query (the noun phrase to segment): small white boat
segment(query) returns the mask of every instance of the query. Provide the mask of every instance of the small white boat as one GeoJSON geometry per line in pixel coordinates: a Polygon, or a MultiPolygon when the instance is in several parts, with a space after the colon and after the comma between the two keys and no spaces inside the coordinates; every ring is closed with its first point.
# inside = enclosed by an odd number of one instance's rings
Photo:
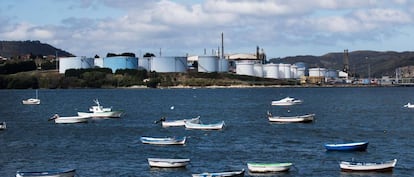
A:
{"type": "Polygon", "coordinates": [[[340,164],[341,171],[348,172],[385,172],[392,171],[395,166],[397,162],[397,158],[393,160],[384,162],[355,162],[353,161],[349,162],[345,161],[341,161],[340,164]]]}
{"type": "Polygon", "coordinates": [[[164,145],[181,145],[185,144],[186,140],[186,137],[161,137],[163,138],[157,137],[148,137],[142,136],[140,139],[142,143],[147,144],[164,145]]]}
{"type": "Polygon", "coordinates": [[[89,108],[89,111],[91,112],[78,112],[78,116],[92,117],[97,118],[120,118],[123,113],[124,112],[120,110],[116,111],[113,111],[112,108],[105,108],[99,104],[101,103],[96,99],[93,101],[97,104],[96,105],[89,108]]]}
{"type": "Polygon", "coordinates": [[[177,159],[159,158],[149,158],[147,159],[150,166],[151,167],[169,168],[176,168],[185,167],[190,161],[190,159],[177,159]]]}
{"type": "Polygon", "coordinates": [[[414,104],[408,103],[405,105],[404,106],[404,107],[409,108],[414,108],[414,104]]]}
{"type": "Polygon", "coordinates": [[[190,129],[207,130],[219,130],[223,129],[224,125],[225,125],[224,121],[219,121],[221,122],[210,124],[195,123],[191,122],[185,122],[185,128],[190,129]]]}
{"type": "Polygon", "coordinates": [[[22,101],[23,104],[28,105],[39,105],[40,103],[40,99],[38,99],[38,90],[36,90],[36,98],[30,98],[22,101]]]}
{"type": "Polygon", "coordinates": [[[156,123],[161,122],[163,128],[164,127],[181,126],[185,126],[185,122],[199,123],[200,121],[200,116],[197,117],[189,119],[173,120],[166,120],[165,117],[161,118],[160,120],[155,122],[156,123]]]}
{"type": "Polygon", "coordinates": [[[7,128],[6,123],[7,122],[3,122],[1,123],[0,124],[0,130],[5,130],[7,128]]]}
{"type": "Polygon", "coordinates": [[[89,122],[87,121],[91,118],[90,117],[82,116],[75,116],[65,117],[61,117],[57,114],[56,113],[53,117],[49,118],[49,120],[53,120],[58,124],[62,123],[66,124],[71,123],[82,123],[89,122]]]}
{"type": "Polygon", "coordinates": [[[192,177],[244,177],[245,170],[243,169],[239,171],[235,171],[219,172],[215,172],[209,173],[211,172],[206,172],[198,174],[192,174],[192,177]]]}
{"type": "Polygon", "coordinates": [[[66,170],[61,170],[43,171],[17,171],[16,176],[17,177],[74,177],[76,174],[76,170],[74,169],[64,169],[66,170]]]}
{"type": "Polygon", "coordinates": [[[304,101],[290,97],[287,97],[280,100],[274,101],[273,102],[272,100],[271,105],[276,106],[289,106],[297,104],[300,104],[304,101]]]}
{"type": "Polygon", "coordinates": [[[315,114],[310,114],[295,116],[272,116],[272,115],[269,111],[268,114],[268,120],[271,122],[289,123],[305,123],[312,122],[314,119],[315,114]]]}
{"type": "Polygon", "coordinates": [[[247,163],[248,168],[250,172],[256,173],[260,173],[277,172],[282,172],[289,171],[290,167],[294,164],[290,163],[247,163]]]}

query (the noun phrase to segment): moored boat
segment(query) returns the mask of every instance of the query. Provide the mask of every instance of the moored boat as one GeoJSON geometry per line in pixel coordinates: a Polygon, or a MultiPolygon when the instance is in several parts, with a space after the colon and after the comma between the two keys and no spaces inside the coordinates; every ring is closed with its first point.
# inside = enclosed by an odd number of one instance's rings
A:
{"type": "Polygon", "coordinates": [[[353,142],[351,143],[341,143],[337,144],[329,143],[324,144],[324,147],[329,151],[364,151],[366,150],[369,143],[367,142],[353,142]]]}
{"type": "Polygon", "coordinates": [[[78,116],[83,116],[97,118],[120,118],[123,113],[123,111],[121,110],[113,111],[112,108],[106,108],[100,105],[100,102],[96,99],[94,101],[96,104],[97,105],[93,106],[90,108],[89,109],[90,112],[78,112],[78,116]]]}
{"type": "Polygon", "coordinates": [[[340,164],[341,171],[348,172],[388,172],[392,171],[395,166],[397,162],[397,158],[393,160],[384,162],[358,162],[350,161],[352,162],[345,161],[341,161],[340,164]]]}
{"type": "Polygon", "coordinates": [[[272,114],[268,112],[268,120],[271,122],[289,123],[305,123],[312,122],[314,119],[315,114],[308,114],[296,116],[272,116],[272,114]]]}
{"type": "Polygon", "coordinates": [[[277,172],[282,172],[289,171],[290,167],[294,164],[292,163],[247,163],[248,168],[249,172],[256,173],[260,173],[277,172]]]}
{"type": "Polygon", "coordinates": [[[61,124],[78,123],[84,123],[89,122],[87,121],[91,118],[87,116],[76,116],[62,117],[57,114],[56,114],[52,117],[48,119],[50,120],[54,120],[54,122],[58,124],[63,123],[61,124]]]}
{"type": "Polygon", "coordinates": [[[242,170],[236,171],[217,172],[206,172],[198,174],[192,174],[192,177],[244,177],[245,170],[243,168],[242,170]]]}
{"type": "Polygon", "coordinates": [[[150,166],[151,167],[169,168],[176,168],[185,167],[190,161],[190,159],[177,159],[159,158],[149,158],[147,159],[150,166]]]}
{"type": "Polygon", "coordinates": [[[5,130],[7,127],[6,122],[1,122],[0,125],[0,130],[5,130]]]}
{"type": "Polygon", "coordinates": [[[140,139],[142,143],[147,144],[164,145],[181,145],[185,144],[186,140],[186,137],[151,137],[142,136],[140,139]]]}
{"type": "Polygon", "coordinates": [[[63,169],[65,170],[60,170],[42,171],[17,171],[16,176],[17,177],[74,177],[76,174],[76,170],[74,169],[63,169]]]}
{"type": "Polygon", "coordinates": [[[181,126],[185,126],[185,122],[199,123],[200,121],[200,116],[197,116],[197,117],[189,119],[172,120],[166,120],[166,118],[164,117],[160,119],[161,120],[154,122],[156,123],[161,122],[163,128],[164,127],[181,126]]]}
{"type": "Polygon", "coordinates": [[[276,106],[289,106],[297,104],[300,104],[304,101],[290,97],[286,97],[280,100],[274,101],[273,102],[272,100],[271,105],[276,106]]]}
{"type": "Polygon", "coordinates": [[[189,122],[185,122],[185,128],[188,129],[206,130],[219,130],[223,129],[224,125],[225,125],[224,121],[219,121],[221,122],[210,124],[197,123],[189,122]]]}
{"type": "Polygon", "coordinates": [[[409,108],[414,108],[414,104],[408,103],[405,105],[404,106],[404,107],[409,108]]]}
{"type": "Polygon", "coordinates": [[[36,96],[35,98],[31,98],[24,100],[22,100],[22,103],[26,105],[39,105],[41,101],[40,100],[38,97],[38,90],[36,90],[36,96]]]}

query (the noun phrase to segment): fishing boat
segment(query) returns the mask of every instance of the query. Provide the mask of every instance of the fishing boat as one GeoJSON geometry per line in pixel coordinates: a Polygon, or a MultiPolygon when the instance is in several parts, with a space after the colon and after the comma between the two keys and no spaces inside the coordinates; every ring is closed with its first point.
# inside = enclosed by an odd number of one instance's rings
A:
{"type": "Polygon", "coordinates": [[[219,130],[223,129],[224,125],[225,125],[224,121],[219,121],[221,122],[210,124],[197,123],[189,122],[185,122],[185,127],[186,129],[190,129],[207,130],[219,130]]]}
{"type": "Polygon", "coordinates": [[[16,176],[17,177],[74,177],[76,173],[76,170],[74,169],[65,169],[63,170],[42,171],[17,171],[16,176]]]}
{"type": "Polygon", "coordinates": [[[142,143],[147,144],[164,145],[181,145],[185,144],[186,140],[186,139],[185,135],[184,137],[148,137],[142,136],[140,139],[142,143]]]}
{"type": "Polygon", "coordinates": [[[7,122],[1,122],[0,125],[0,130],[5,130],[7,128],[6,123],[7,122]]]}
{"type": "Polygon", "coordinates": [[[286,97],[280,100],[274,101],[273,102],[272,100],[271,105],[276,106],[289,106],[297,104],[300,104],[304,101],[290,97],[286,97]]]}
{"type": "Polygon", "coordinates": [[[113,111],[112,108],[106,108],[100,105],[100,102],[97,99],[93,100],[93,101],[97,104],[89,108],[89,112],[78,112],[78,116],[84,116],[96,118],[120,118],[123,113],[123,111],[121,110],[113,111]]]}
{"type": "Polygon", "coordinates": [[[364,151],[366,150],[369,143],[367,142],[353,142],[351,143],[344,143],[336,144],[328,143],[324,144],[324,147],[329,151],[364,151]]]}
{"type": "Polygon", "coordinates": [[[57,114],[56,113],[53,117],[49,118],[49,120],[53,120],[56,122],[54,123],[61,124],[78,123],[84,123],[89,122],[87,121],[91,118],[87,116],[76,116],[62,117],[57,114]]]}
{"type": "Polygon", "coordinates": [[[314,119],[315,114],[308,114],[296,116],[272,116],[272,115],[269,111],[268,114],[268,120],[271,122],[289,123],[305,123],[312,122],[314,119]]]}
{"type": "Polygon", "coordinates": [[[154,122],[157,123],[161,122],[163,128],[164,127],[181,126],[185,126],[185,122],[199,123],[200,121],[200,116],[197,117],[189,119],[173,120],[166,120],[165,116],[164,118],[163,116],[160,120],[154,122]]]}
{"type": "Polygon", "coordinates": [[[217,172],[211,172],[213,173],[207,172],[206,172],[198,174],[192,174],[192,177],[244,177],[245,170],[243,168],[242,170],[236,171],[217,172]]]}
{"type": "Polygon", "coordinates": [[[147,159],[150,166],[151,167],[169,168],[176,168],[185,167],[190,161],[190,159],[177,159],[159,158],[149,158],[147,159]]]}
{"type": "Polygon", "coordinates": [[[38,90],[36,90],[36,98],[30,98],[22,101],[23,104],[28,105],[39,105],[40,103],[40,99],[38,99],[38,90]]]}
{"type": "Polygon", "coordinates": [[[414,104],[408,103],[405,105],[404,106],[404,107],[409,108],[414,108],[414,104]]]}
{"type": "Polygon", "coordinates": [[[397,158],[393,160],[384,162],[358,162],[350,161],[352,162],[345,161],[341,161],[340,164],[341,171],[348,172],[388,172],[392,171],[395,166],[397,162],[397,158]]]}
{"type": "Polygon", "coordinates": [[[247,163],[247,164],[249,171],[249,172],[256,173],[260,173],[277,172],[282,172],[289,171],[290,167],[294,164],[290,163],[247,163]]]}

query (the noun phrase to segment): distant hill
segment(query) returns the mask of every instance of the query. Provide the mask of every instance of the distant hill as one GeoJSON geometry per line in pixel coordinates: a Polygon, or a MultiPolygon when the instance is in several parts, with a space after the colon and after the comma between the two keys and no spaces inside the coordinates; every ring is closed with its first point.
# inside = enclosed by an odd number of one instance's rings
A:
{"type": "MultiPolygon", "coordinates": [[[[362,77],[367,77],[369,72],[371,77],[379,77],[387,75],[388,76],[395,77],[395,69],[399,67],[406,66],[410,66],[414,65],[414,52],[409,51],[405,52],[397,52],[389,51],[385,52],[371,51],[354,51],[348,53],[350,73],[358,75],[362,77]]],[[[303,56],[295,56],[291,57],[279,58],[270,59],[269,61],[275,63],[286,63],[293,64],[299,62],[303,62],[309,67],[321,67],[330,69],[343,70],[344,66],[344,53],[330,53],[320,56],[313,56],[309,55],[303,56]]]]}
{"type": "Polygon", "coordinates": [[[56,55],[56,51],[58,55],[60,57],[65,57],[74,56],[74,55],[70,53],[60,49],[58,49],[48,44],[41,43],[40,41],[0,41],[0,56],[4,57],[9,58],[31,54],[37,56],[41,56],[56,55]]]}

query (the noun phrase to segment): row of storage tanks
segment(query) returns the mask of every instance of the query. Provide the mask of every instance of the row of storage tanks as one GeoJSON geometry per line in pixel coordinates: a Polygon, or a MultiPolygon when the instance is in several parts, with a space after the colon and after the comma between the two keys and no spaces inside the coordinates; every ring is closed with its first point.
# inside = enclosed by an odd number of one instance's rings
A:
{"type": "MultiPolygon", "coordinates": [[[[149,71],[164,72],[186,72],[188,68],[188,57],[145,57],[139,60],[137,57],[125,56],[114,56],[112,57],[97,58],[77,57],[69,57],[59,58],[59,73],[64,73],[68,69],[75,69],[101,67],[110,68],[114,72],[118,69],[145,69],[149,71]]],[[[281,64],[262,64],[258,63],[254,60],[242,60],[236,62],[236,74],[268,78],[282,79],[299,78],[302,76],[327,77],[337,77],[337,72],[325,69],[326,68],[311,68],[307,71],[303,63],[293,64],[295,65],[279,63],[281,64]]],[[[198,72],[228,72],[229,68],[229,63],[227,59],[221,59],[216,56],[197,56],[194,60],[198,61],[198,72]]]]}
{"type": "MultiPolygon", "coordinates": [[[[114,72],[118,69],[145,69],[149,71],[164,72],[186,72],[188,68],[188,64],[187,57],[146,57],[139,59],[135,57],[127,56],[115,56],[113,57],[98,58],[76,57],[67,57],[59,58],[59,73],[64,73],[68,69],[84,69],[88,68],[101,67],[110,68],[114,72]]],[[[216,56],[198,56],[198,72],[228,72],[228,59],[221,59],[216,56]]]]}
{"type": "Polygon", "coordinates": [[[236,73],[240,75],[246,75],[260,77],[268,78],[283,79],[297,79],[303,76],[316,77],[325,77],[338,78],[338,71],[334,70],[330,70],[323,68],[309,68],[308,71],[303,63],[291,64],[285,64],[281,63],[277,64],[273,63],[265,64],[258,63],[254,61],[245,60],[247,61],[240,61],[236,63],[236,73]]]}

